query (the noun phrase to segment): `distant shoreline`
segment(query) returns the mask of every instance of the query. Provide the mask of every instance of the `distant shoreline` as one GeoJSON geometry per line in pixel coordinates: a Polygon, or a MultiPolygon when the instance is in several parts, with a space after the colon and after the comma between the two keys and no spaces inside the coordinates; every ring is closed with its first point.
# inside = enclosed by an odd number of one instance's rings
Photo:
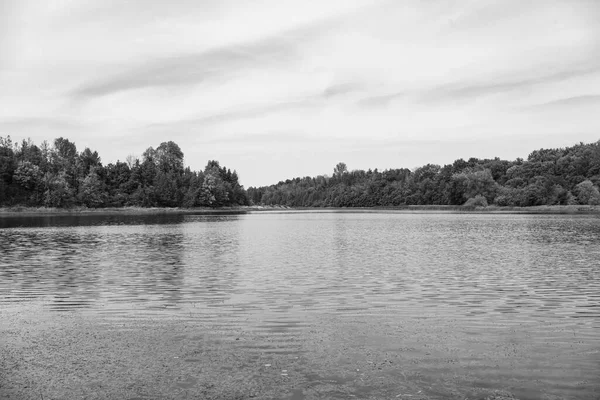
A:
{"type": "Polygon", "coordinates": [[[509,207],[492,206],[484,207],[475,207],[432,205],[410,205],[406,206],[384,207],[350,207],[344,208],[326,207],[320,208],[312,207],[260,206],[249,206],[214,208],[152,208],[134,207],[104,208],[63,208],[9,207],[0,208],[0,218],[7,217],[46,216],[107,215],[105,216],[132,215],[212,215],[245,214],[255,212],[267,212],[271,211],[282,212],[331,212],[352,213],[375,212],[416,213],[465,213],[488,214],[537,214],[600,215],[600,206],[576,205],[563,206],[559,205],[549,206],[509,207]]]}
{"type": "Polygon", "coordinates": [[[408,205],[406,206],[382,206],[359,208],[361,207],[335,208],[290,208],[291,211],[311,210],[316,211],[322,210],[324,212],[330,211],[347,212],[386,212],[409,213],[453,213],[458,214],[462,213],[489,214],[557,214],[580,215],[600,215],[600,206],[576,205],[535,206],[523,207],[504,206],[470,207],[451,205],[408,205]]]}
{"type": "Polygon", "coordinates": [[[192,215],[233,214],[242,214],[247,212],[247,207],[207,208],[173,208],[151,207],[147,208],[141,207],[96,208],[84,208],[80,207],[74,208],[15,207],[0,208],[0,218],[4,217],[25,216],[60,216],[97,215],[115,216],[122,215],[126,216],[145,215],[183,215],[188,214],[192,215]]]}

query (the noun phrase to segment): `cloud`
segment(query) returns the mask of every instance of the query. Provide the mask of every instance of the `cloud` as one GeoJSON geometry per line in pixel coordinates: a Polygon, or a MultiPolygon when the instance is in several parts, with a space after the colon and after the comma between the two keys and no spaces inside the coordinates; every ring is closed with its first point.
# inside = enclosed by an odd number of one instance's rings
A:
{"type": "Polygon", "coordinates": [[[170,130],[195,129],[227,122],[232,122],[252,118],[264,117],[274,113],[293,109],[314,107],[316,98],[308,98],[277,102],[256,106],[252,106],[240,107],[220,112],[188,119],[151,124],[143,128],[153,130],[170,130]]]}
{"type": "Polygon", "coordinates": [[[200,83],[250,71],[268,68],[281,68],[301,59],[300,47],[307,46],[311,40],[317,39],[343,21],[344,15],[340,14],[326,19],[321,19],[256,40],[230,44],[200,52],[153,59],[142,62],[110,77],[86,83],[73,92],[75,98],[98,97],[129,90],[157,87],[180,86],[192,85],[200,83]]]}
{"type": "Polygon", "coordinates": [[[402,92],[393,93],[389,94],[372,96],[370,97],[366,97],[361,99],[356,103],[360,106],[371,107],[376,107],[387,106],[391,102],[396,99],[401,98],[406,96],[406,93],[402,92]]]}
{"type": "Polygon", "coordinates": [[[500,82],[492,83],[473,83],[465,82],[442,85],[429,90],[419,96],[418,101],[422,103],[435,103],[451,101],[475,99],[484,96],[488,96],[511,91],[531,88],[538,85],[551,84],[567,80],[573,78],[582,77],[594,74],[600,72],[600,64],[582,68],[571,68],[548,74],[539,76],[533,76],[529,73],[523,73],[517,74],[513,77],[500,82]]]}
{"type": "Polygon", "coordinates": [[[327,140],[324,138],[320,138],[308,140],[303,133],[286,130],[287,131],[260,132],[251,136],[242,134],[232,135],[227,137],[215,136],[201,137],[196,139],[196,143],[205,144],[236,146],[246,146],[250,145],[259,146],[266,146],[269,148],[273,149],[273,144],[277,143],[282,144],[281,140],[283,136],[285,139],[285,146],[296,145],[304,145],[308,142],[314,143],[316,141],[320,141],[327,140]]]}
{"type": "Polygon", "coordinates": [[[348,82],[346,83],[337,84],[327,87],[323,92],[323,97],[328,98],[332,98],[337,96],[344,95],[350,93],[355,92],[361,89],[361,85],[356,83],[348,82]]]}
{"type": "Polygon", "coordinates": [[[595,105],[600,103],[600,95],[582,95],[576,96],[568,97],[552,101],[546,102],[529,107],[526,109],[542,109],[550,107],[575,106],[582,106],[595,105]]]}
{"type": "Polygon", "coordinates": [[[76,97],[93,97],[102,96],[122,91],[152,87],[191,85],[249,68],[257,68],[276,63],[288,62],[295,56],[295,49],[293,44],[283,38],[279,39],[270,39],[260,42],[229,46],[196,54],[175,56],[151,61],[141,64],[122,73],[97,82],[88,83],[74,92],[76,97]]]}
{"type": "Polygon", "coordinates": [[[82,128],[82,124],[69,119],[36,117],[25,117],[23,118],[10,118],[0,119],[0,130],[4,130],[9,134],[14,131],[20,134],[35,133],[42,131],[53,132],[60,130],[72,132],[82,128]]]}

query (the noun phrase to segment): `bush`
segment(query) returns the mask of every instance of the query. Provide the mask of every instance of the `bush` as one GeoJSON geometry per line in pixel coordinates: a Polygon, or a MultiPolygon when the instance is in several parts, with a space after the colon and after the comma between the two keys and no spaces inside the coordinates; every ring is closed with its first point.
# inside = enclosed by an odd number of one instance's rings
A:
{"type": "Polygon", "coordinates": [[[487,207],[488,205],[487,199],[483,196],[481,195],[477,195],[477,196],[470,198],[465,202],[463,206],[468,207],[487,207]]]}
{"type": "Polygon", "coordinates": [[[600,192],[596,186],[589,180],[586,180],[576,185],[575,189],[577,194],[577,198],[580,204],[585,205],[600,205],[600,192]]]}

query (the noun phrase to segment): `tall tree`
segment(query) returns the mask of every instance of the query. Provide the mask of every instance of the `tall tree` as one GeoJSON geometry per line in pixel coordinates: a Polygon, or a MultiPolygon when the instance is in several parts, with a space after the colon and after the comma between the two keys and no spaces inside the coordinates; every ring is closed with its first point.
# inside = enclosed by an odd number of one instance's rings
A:
{"type": "Polygon", "coordinates": [[[340,162],[334,167],[333,176],[339,180],[341,180],[341,177],[348,172],[348,170],[347,166],[344,162],[340,162]]]}
{"type": "Polygon", "coordinates": [[[0,202],[6,202],[10,201],[11,194],[9,188],[12,182],[13,175],[16,168],[15,158],[14,157],[13,144],[9,135],[6,138],[0,137],[0,202]]]}
{"type": "Polygon", "coordinates": [[[103,207],[108,199],[108,196],[105,183],[101,181],[94,167],[92,167],[87,175],[83,180],[80,186],[79,194],[78,194],[80,202],[89,207],[94,208],[103,207]]]}

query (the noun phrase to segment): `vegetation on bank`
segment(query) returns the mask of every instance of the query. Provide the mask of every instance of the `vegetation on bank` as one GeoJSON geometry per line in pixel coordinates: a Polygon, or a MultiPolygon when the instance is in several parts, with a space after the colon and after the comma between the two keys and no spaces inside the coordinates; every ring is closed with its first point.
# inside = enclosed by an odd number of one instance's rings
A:
{"type": "Polygon", "coordinates": [[[149,147],[140,158],[128,157],[127,161],[103,165],[97,152],[87,148],[79,153],[74,143],[62,137],[54,140],[52,145],[45,142],[38,146],[29,140],[14,144],[10,137],[0,137],[0,207],[22,206],[47,210],[57,209],[124,208],[213,208],[255,206],[310,207],[370,207],[459,206],[467,211],[487,207],[491,211],[501,207],[564,206],[593,206],[589,209],[573,212],[596,212],[595,206],[600,204],[600,141],[588,144],[580,143],[571,147],[556,149],[541,149],[532,152],[527,159],[508,160],[471,158],[467,161],[460,159],[443,166],[428,164],[413,171],[404,168],[384,170],[349,170],[344,162],[337,164],[332,175],[289,179],[270,186],[243,188],[236,173],[214,161],[209,161],[203,171],[193,171],[184,165],[183,151],[172,141],[161,143],[156,149],[149,147]]]}
{"type": "Polygon", "coordinates": [[[514,161],[471,158],[467,161],[460,159],[443,166],[428,164],[413,171],[404,168],[385,170],[359,170],[349,171],[345,163],[339,163],[335,168],[331,177],[325,176],[297,178],[280,182],[275,185],[247,189],[251,203],[268,205],[276,204],[294,207],[362,207],[422,205],[463,205],[469,208],[484,207],[491,205],[503,207],[525,207],[549,205],[600,205],[600,141],[589,144],[581,143],[571,147],[556,149],[542,149],[531,152],[527,160],[519,159],[514,161]]]}
{"type": "Polygon", "coordinates": [[[76,215],[171,215],[185,214],[183,215],[242,214],[254,211],[284,211],[290,209],[282,206],[242,206],[218,207],[195,207],[191,208],[179,207],[137,207],[133,206],[123,207],[113,207],[91,208],[83,206],[78,206],[67,208],[10,206],[8,207],[0,207],[0,218],[5,217],[37,216],[76,215]]]}
{"type": "Polygon", "coordinates": [[[55,139],[52,147],[45,141],[40,147],[28,140],[13,144],[10,137],[0,139],[0,206],[19,205],[33,207],[63,208],[84,207],[93,208],[116,207],[223,207],[248,205],[246,190],[239,184],[237,172],[221,166],[218,161],[209,161],[203,171],[195,171],[184,167],[184,155],[178,145],[172,141],[161,143],[156,149],[149,147],[140,158],[128,157],[127,163],[119,161],[104,166],[98,153],[87,148],[81,152],[77,151],[75,143],[63,138],[55,139]]]}
{"type": "Polygon", "coordinates": [[[99,208],[77,207],[65,208],[43,207],[29,207],[15,206],[13,207],[0,207],[0,217],[23,216],[87,215],[166,215],[189,214],[243,214],[252,209],[248,207],[230,207],[210,208],[204,207],[194,208],[150,207],[109,207],[99,208]]]}
{"type": "Polygon", "coordinates": [[[77,207],[65,208],[31,207],[14,206],[10,207],[0,207],[0,219],[5,218],[29,216],[55,216],[94,215],[119,216],[142,215],[208,215],[231,214],[242,214],[258,212],[281,212],[285,213],[294,212],[312,212],[363,213],[367,212],[386,213],[386,212],[411,214],[416,213],[466,213],[489,214],[559,214],[582,215],[600,215],[600,206],[580,205],[563,205],[519,207],[499,206],[492,205],[485,207],[472,207],[461,205],[411,205],[384,207],[340,207],[336,208],[292,207],[274,205],[268,206],[255,205],[251,206],[242,206],[211,208],[207,207],[182,208],[178,207],[111,207],[99,208],[77,207]]]}

